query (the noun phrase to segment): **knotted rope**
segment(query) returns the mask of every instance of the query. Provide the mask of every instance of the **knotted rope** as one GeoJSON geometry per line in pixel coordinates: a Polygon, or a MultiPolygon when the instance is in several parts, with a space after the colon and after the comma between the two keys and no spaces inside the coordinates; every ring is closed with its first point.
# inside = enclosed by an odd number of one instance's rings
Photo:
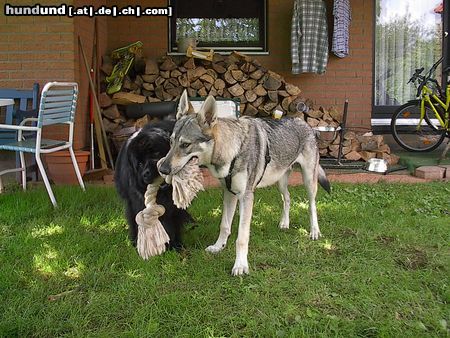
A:
{"type": "MultiPolygon", "coordinates": [[[[136,222],[138,225],[137,249],[140,256],[145,260],[153,256],[162,254],[166,249],[166,244],[169,243],[170,239],[161,223],[159,219],[165,212],[164,207],[156,203],[156,197],[160,186],[163,181],[163,177],[148,185],[144,197],[145,208],[136,215],[136,222]]],[[[199,191],[203,190],[203,176],[198,165],[198,159],[194,158],[185,165],[179,172],[174,175],[163,176],[168,184],[172,184],[173,190],[172,197],[176,206],[179,208],[186,209],[199,191]]],[[[158,162],[158,166],[163,159],[158,162]]]]}
{"type": "Polygon", "coordinates": [[[144,203],[146,208],[139,212],[136,216],[136,222],[138,226],[137,249],[140,256],[145,260],[153,256],[161,254],[166,250],[166,243],[169,243],[170,238],[158,218],[163,215],[165,211],[164,207],[156,203],[156,196],[160,185],[163,181],[161,178],[152,183],[148,185],[144,197],[144,203]]]}

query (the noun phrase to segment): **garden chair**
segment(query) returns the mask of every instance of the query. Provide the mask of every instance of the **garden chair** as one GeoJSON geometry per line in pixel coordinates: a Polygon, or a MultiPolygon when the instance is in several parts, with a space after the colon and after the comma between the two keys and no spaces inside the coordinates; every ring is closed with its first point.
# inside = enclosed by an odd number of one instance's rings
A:
{"type": "MultiPolygon", "coordinates": [[[[14,100],[14,104],[6,106],[5,113],[0,123],[11,124],[15,124],[17,125],[25,118],[37,117],[39,92],[39,84],[34,82],[32,89],[16,89],[4,88],[0,89],[0,100],[5,99],[10,99],[14,100]]],[[[0,144],[16,140],[18,132],[6,130],[0,130],[0,144]]],[[[33,180],[37,180],[37,173],[38,169],[34,159],[34,157],[28,165],[28,169],[31,169],[31,176],[33,180]]],[[[16,153],[16,166],[20,166],[20,158],[18,153],[16,153]]],[[[17,176],[17,180],[21,177],[17,176]]]]}
{"type": "Polygon", "coordinates": [[[72,146],[73,142],[74,119],[78,93],[78,83],[54,82],[50,82],[45,85],[42,92],[40,102],[38,116],[37,118],[26,118],[18,125],[0,124],[0,129],[17,131],[17,140],[12,141],[4,144],[0,144],[0,150],[6,150],[15,151],[20,153],[21,167],[0,172],[0,188],[1,191],[3,187],[1,180],[3,174],[14,172],[22,172],[22,182],[23,190],[26,190],[26,169],[24,153],[34,153],[37,164],[52,203],[56,208],[57,204],[52,190],[40,155],[68,149],[73,163],[74,169],[81,187],[84,191],[85,188],[72,146]],[[69,124],[69,130],[68,140],[59,140],[43,139],[42,136],[43,127],[51,126],[58,124],[69,124]],[[22,132],[36,132],[36,137],[24,139],[22,132]],[[37,122],[36,126],[25,126],[29,122],[37,122]]]}

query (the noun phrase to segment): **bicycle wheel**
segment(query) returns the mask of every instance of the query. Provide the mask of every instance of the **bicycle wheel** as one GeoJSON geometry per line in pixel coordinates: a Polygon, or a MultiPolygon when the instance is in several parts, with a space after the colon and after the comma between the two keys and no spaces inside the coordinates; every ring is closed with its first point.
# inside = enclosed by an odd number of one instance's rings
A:
{"type": "Polygon", "coordinates": [[[407,103],[399,107],[394,113],[391,122],[391,131],[394,138],[399,145],[408,151],[417,152],[424,152],[431,151],[437,148],[444,140],[446,133],[445,129],[440,126],[439,122],[435,117],[434,113],[429,107],[425,107],[425,116],[419,127],[420,115],[420,101],[407,103]]]}

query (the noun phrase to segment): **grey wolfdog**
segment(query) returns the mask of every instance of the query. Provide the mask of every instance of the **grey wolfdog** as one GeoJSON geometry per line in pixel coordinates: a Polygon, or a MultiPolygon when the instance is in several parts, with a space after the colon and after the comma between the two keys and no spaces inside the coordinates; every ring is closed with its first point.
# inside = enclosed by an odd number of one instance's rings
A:
{"type": "Polygon", "coordinates": [[[218,253],[225,247],[230,234],[232,222],[238,199],[240,216],[238,234],[236,244],[236,259],[232,271],[232,275],[248,274],[249,270],[247,256],[255,188],[264,187],[277,183],[283,199],[284,205],[279,227],[283,229],[289,228],[290,195],[288,191],[288,178],[294,164],[300,164],[309,200],[310,226],[310,238],[316,240],[320,237],[315,199],[317,191],[317,182],[330,193],[330,186],[323,170],[319,164],[319,155],[315,133],[308,124],[299,118],[290,118],[275,120],[242,117],[237,119],[217,117],[215,98],[208,96],[199,111],[195,113],[185,90],[180,99],[177,114],[177,120],[171,138],[171,148],[165,159],[161,163],[159,170],[162,174],[175,174],[185,166],[192,158],[197,157],[200,165],[206,166],[214,176],[220,180],[223,188],[223,206],[220,233],[216,243],[206,248],[207,252],[218,253]]]}

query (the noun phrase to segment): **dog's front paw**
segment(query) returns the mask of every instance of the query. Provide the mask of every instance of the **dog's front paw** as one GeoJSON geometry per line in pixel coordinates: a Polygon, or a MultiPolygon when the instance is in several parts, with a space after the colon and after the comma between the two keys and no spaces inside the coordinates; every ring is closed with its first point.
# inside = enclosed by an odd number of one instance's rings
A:
{"type": "Polygon", "coordinates": [[[283,221],[279,223],[279,227],[280,229],[285,230],[289,229],[289,223],[285,222],[283,222],[283,221]]]}
{"type": "Polygon", "coordinates": [[[231,273],[233,277],[234,276],[239,276],[245,274],[249,274],[249,269],[248,265],[242,264],[238,264],[236,262],[233,268],[231,273]]]}
{"type": "Polygon", "coordinates": [[[216,245],[211,245],[206,248],[205,251],[211,253],[215,254],[220,252],[221,251],[222,251],[225,246],[226,245],[220,246],[219,246],[215,244],[216,245]]]}
{"type": "Polygon", "coordinates": [[[310,239],[313,240],[318,240],[320,238],[321,234],[319,229],[313,228],[312,230],[311,228],[310,235],[310,239]]]}

